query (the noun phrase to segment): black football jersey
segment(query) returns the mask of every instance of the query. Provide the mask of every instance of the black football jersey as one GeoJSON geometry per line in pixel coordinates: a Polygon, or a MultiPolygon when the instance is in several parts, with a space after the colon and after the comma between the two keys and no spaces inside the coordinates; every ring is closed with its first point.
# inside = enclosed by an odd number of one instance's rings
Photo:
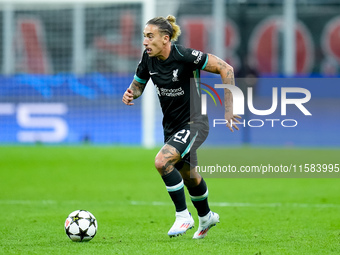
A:
{"type": "Polygon", "coordinates": [[[200,74],[200,70],[204,69],[208,61],[208,55],[200,51],[173,44],[171,50],[169,57],[165,61],[160,60],[156,57],[151,57],[144,51],[142,58],[137,68],[134,78],[137,81],[144,84],[151,78],[156,88],[163,114],[163,127],[165,137],[171,135],[184,125],[191,121],[205,120],[201,114],[201,101],[200,97],[201,93],[199,81],[200,74]]]}

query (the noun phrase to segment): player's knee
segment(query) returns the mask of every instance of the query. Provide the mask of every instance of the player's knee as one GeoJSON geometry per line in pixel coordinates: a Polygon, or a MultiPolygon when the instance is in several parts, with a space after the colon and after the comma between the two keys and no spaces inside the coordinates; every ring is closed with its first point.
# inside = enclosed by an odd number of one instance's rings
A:
{"type": "Polygon", "coordinates": [[[166,167],[166,165],[167,161],[162,157],[163,156],[157,155],[155,159],[155,166],[157,170],[161,173],[162,173],[162,172],[166,167]]]}
{"type": "Polygon", "coordinates": [[[156,156],[155,161],[155,167],[160,174],[163,175],[170,173],[174,168],[175,160],[166,159],[163,157],[156,156]]]}
{"type": "Polygon", "coordinates": [[[181,175],[183,180],[186,187],[190,188],[194,187],[198,185],[200,181],[200,177],[192,176],[189,174],[191,173],[187,174],[183,174],[181,171],[181,175]]]}
{"type": "Polygon", "coordinates": [[[195,187],[199,184],[201,180],[201,176],[195,171],[195,168],[190,169],[190,170],[187,168],[183,168],[181,172],[180,170],[180,173],[183,179],[185,186],[187,186],[189,188],[195,187]]]}
{"type": "Polygon", "coordinates": [[[158,159],[157,158],[156,156],[155,163],[155,168],[159,171],[163,168],[164,164],[158,159]]]}

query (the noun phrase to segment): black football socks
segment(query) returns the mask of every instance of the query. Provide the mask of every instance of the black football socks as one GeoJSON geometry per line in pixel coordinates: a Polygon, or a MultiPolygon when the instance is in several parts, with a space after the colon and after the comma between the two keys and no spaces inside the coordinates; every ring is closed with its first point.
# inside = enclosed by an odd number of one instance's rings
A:
{"type": "Polygon", "coordinates": [[[166,186],[166,188],[176,208],[176,212],[180,212],[185,210],[187,208],[186,203],[184,189],[184,183],[182,177],[179,172],[175,169],[174,170],[167,174],[163,176],[162,177],[163,180],[166,186]]]}
{"type": "Polygon", "coordinates": [[[202,177],[200,184],[197,186],[192,188],[188,188],[189,193],[193,204],[197,210],[199,216],[202,217],[208,214],[210,210],[208,203],[208,191],[207,186],[203,178],[202,177]]]}

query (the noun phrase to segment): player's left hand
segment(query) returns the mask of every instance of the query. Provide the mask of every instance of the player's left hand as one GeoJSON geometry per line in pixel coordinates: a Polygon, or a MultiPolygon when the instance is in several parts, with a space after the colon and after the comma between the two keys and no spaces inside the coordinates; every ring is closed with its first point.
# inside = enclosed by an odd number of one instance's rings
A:
{"type": "Polygon", "coordinates": [[[122,99],[123,100],[121,101],[127,105],[133,105],[135,104],[131,102],[135,99],[133,97],[133,93],[132,89],[128,88],[125,92],[122,99]]]}
{"type": "Polygon", "coordinates": [[[233,115],[228,112],[226,113],[225,114],[225,119],[227,122],[226,126],[228,127],[231,132],[235,132],[234,131],[233,127],[234,128],[237,130],[239,130],[238,126],[235,124],[240,124],[239,120],[237,120],[242,118],[238,115],[234,114],[233,115]]]}

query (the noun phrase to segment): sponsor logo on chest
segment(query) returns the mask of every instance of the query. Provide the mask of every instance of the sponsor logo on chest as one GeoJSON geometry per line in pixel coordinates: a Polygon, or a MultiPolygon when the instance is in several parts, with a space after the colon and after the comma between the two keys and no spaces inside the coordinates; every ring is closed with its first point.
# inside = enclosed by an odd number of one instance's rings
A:
{"type": "Polygon", "coordinates": [[[185,93],[182,87],[176,88],[161,88],[156,85],[155,84],[158,96],[170,97],[174,97],[183,96],[185,93]]]}

